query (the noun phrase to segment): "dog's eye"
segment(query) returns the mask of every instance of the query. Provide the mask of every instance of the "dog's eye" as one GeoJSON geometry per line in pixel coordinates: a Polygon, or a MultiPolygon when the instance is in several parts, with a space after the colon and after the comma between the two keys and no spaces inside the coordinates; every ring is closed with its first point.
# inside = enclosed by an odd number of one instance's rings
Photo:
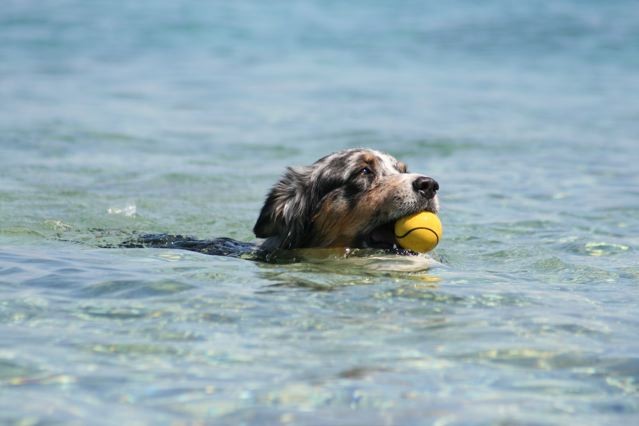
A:
{"type": "Polygon", "coordinates": [[[369,167],[365,167],[361,169],[360,172],[361,175],[368,175],[372,173],[372,171],[369,167]]]}

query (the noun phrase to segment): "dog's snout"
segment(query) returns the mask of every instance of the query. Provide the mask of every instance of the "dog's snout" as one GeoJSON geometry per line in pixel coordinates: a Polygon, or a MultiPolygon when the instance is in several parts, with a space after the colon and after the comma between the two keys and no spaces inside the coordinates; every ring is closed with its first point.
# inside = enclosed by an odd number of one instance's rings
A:
{"type": "Polygon", "coordinates": [[[415,191],[419,193],[423,196],[427,198],[433,198],[437,190],[439,190],[439,183],[430,177],[420,176],[413,181],[413,187],[415,191]]]}

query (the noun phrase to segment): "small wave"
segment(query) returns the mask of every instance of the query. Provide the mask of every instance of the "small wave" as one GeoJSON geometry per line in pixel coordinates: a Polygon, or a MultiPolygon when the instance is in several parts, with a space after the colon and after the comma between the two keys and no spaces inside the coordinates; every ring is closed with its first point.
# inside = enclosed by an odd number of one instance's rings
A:
{"type": "Polygon", "coordinates": [[[135,204],[129,204],[123,207],[109,207],[107,210],[108,214],[113,215],[120,215],[128,217],[132,217],[136,215],[137,211],[137,208],[135,204]]]}

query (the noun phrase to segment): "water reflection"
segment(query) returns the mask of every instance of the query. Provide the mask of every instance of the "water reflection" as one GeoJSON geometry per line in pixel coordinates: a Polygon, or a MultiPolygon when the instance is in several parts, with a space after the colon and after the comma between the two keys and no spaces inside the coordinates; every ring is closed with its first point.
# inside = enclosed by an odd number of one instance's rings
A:
{"type": "Polygon", "coordinates": [[[341,287],[359,285],[369,285],[389,280],[394,281],[406,280],[432,288],[440,279],[432,273],[433,268],[444,267],[441,263],[427,255],[402,255],[375,250],[339,248],[337,249],[304,249],[274,252],[269,258],[269,263],[257,263],[261,278],[272,283],[260,291],[267,292],[279,287],[303,288],[315,291],[333,291],[341,287]]]}

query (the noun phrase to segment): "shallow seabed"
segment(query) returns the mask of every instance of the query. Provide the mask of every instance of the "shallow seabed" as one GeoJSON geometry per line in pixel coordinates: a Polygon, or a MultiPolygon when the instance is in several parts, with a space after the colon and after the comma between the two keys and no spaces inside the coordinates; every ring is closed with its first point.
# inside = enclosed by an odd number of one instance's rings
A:
{"type": "Polygon", "coordinates": [[[639,9],[634,1],[342,2],[324,1],[238,2],[141,1],[119,6],[109,1],[7,1],[0,15],[0,424],[300,424],[304,425],[433,424],[631,424],[639,422],[639,87],[639,9]],[[267,263],[174,250],[102,248],[140,232],[185,234],[201,238],[225,236],[247,242],[267,190],[288,165],[307,164],[330,151],[363,145],[389,152],[440,183],[444,237],[432,258],[402,258],[371,254],[310,256],[297,263],[267,263]]]}

